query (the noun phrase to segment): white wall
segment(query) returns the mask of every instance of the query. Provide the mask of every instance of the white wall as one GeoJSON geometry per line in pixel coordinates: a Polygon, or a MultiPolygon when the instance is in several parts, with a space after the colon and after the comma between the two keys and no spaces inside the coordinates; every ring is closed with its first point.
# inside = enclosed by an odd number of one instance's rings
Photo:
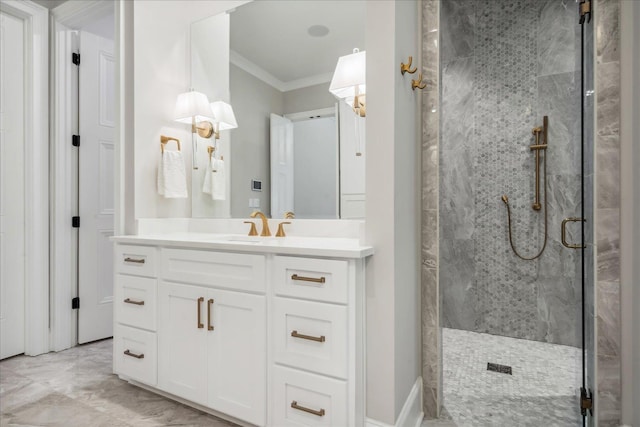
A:
{"type": "Polygon", "coordinates": [[[231,101],[239,127],[233,131],[231,150],[234,161],[231,176],[231,217],[247,217],[255,209],[248,207],[248,198],[260,198],[260,209],[267,214],[270,210],[270,113],[283,115],[283,94],[279,91],[266,83],[234,65],[230,63],[231,75],[230,83],[231,89],[231,101]],[[250,189],[250,179],[262,179],[262,192],[255,192],[250,189]]]}
{"type": "Polygon", "coordinates": [[[366,264],[367,293],[367,417],[393,425],[413,385],[420,374],[420,335],[419,249],[420,235],[419,191],[418,136],[416,119],[417,99],[410,87],[410,79],[402,77],[398,69],[399,64],[409,56],[418,54],[417,6],[415,1],[380,1],[367,2],[367,119],[366,123],[367,145],[366,168],[366,241],[375,247],[376,253],[366,264]]]}
{"type": "Polygon", "coordinates": [[[329,82],[311,86],[289,91],[283,92],[284,100],[284,114],[288,114],[333,107],[336,101],[334,97],[329,91],[329,82]]]}
{"type": "MultiPolygon", "coordinates": [[[[187,170],[191,169],[191,135],[188,126],[174,122],[172,116],[177,95],[190,87],[190,26],[192,22],[237,7],[247,2],[225,0],[205,2],[194,0],[170,1],[150,0],[133,2],[134,36],[134,99],[135,205],[135,217],[191,217],[191,199],[165,199],[158,196],[156,186],[156,172],[160,149],[159,137],[163,134],[179,138],[182,142],[187,170]]],[[[191,192],[190,174],[187,173],[188,187],[191,192]]]]}
{"type": "Polygon", "coordinates": [[[622,423],[628,425],[640,426],[640,406],[637,399],[640,394],[640,263],[640,228],[637,223],[640,216],[640,152],[640,122],[638,118],[640,114],[640,27],[636,26],[640,19],[640,3],[626,0],[621,2],[621,91],[621,191],[622,195],[621,204],[621,311],[622,339],[621,343],[622,357],[622,423]]]}
{"type": "Polygon", "coordinates": [[[294,210],[296,218],[313,219],[338,218],[337,205],[337,146],[336,117],[327,117],[293,122],[294,172],[294,210]]]}

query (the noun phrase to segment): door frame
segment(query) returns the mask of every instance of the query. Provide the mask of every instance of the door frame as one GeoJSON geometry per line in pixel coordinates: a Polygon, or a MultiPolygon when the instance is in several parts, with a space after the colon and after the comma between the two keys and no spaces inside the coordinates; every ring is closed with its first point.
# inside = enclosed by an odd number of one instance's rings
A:
{"type": "MultiPolygon", "coordinates": [[[[71,308],[73,298],[77,296],[77,231],[71,227],[71,217],[77,214],[77,152],[71,144],[71,137],[77,130],[77,87],[74,89],[76,70],[71,61],[71,54],[76,47],[76,41],[72,33],[88,23],[92,22],[110,12],[113,4],[103,1],[93,0],[80,2],[68,1],[52,10],[51,27],[50,35],[52,48],[50,60],[52,93],[51,136],[52,143],[51,164],[51,270],[50,274],[51,286],[51,351],[59,351],[75,346],[77,342],[77,311],[71,308]]],[[[116,18],[114,54],[118,62],[118,31],[116,18]]],[[[119,135],[117,131],[114,140],[114,148],[118,159],[119,135]]],[[[118,185],[119,163],[116,159],[115,169],[116,189],[118,185]]],[[[118,108],[119,83],[116,79],[116,107],[118,108]]],[[[115,16],[118,16],[117,10],[119,2],[115,2],[115,16]]],[[[118,217],[118,204],[114,215],[118,217]]],[[[116,121],[120,117],[118,111],[116,121]]]]}
{"type": "Polygon", "coordinates": [[[30,1],[4,0],[0,4],[0,10],[25,21],[25,139],[25,158],[24,162],[25,186],[25,205],[25,355],[35,356],[49,351],[49,165],[49,127],[48,24],[49,10],[30,1]]]}

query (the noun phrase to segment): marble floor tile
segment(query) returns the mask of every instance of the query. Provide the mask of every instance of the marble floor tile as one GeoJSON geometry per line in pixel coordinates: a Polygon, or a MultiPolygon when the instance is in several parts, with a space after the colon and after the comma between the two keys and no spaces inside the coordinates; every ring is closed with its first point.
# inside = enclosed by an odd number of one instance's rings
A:
{"type": "Polygon", "coordinates": [[[108,339],[56,353],[50,353],[35,357],[19,356],[0,361],[0,427],[11,426],[61,426],[70,427],[103,426],[107,427],[132,426],[158,426],[179,425],[224,427],[236,425],[132,385],[112,374],[112,340],[108,339]]]}
{"type": "Polygon", "coordinates": [[[443,333],[444,406],[458,427],[500,426],[582,426],[582,419],[579,412],[578,392],[581,382],[581,361],[580,349],[573,347],[444,328],[443,333]],[[511,366],[513,371],[512,375],[487,371],[487,362],[511,366]]]}

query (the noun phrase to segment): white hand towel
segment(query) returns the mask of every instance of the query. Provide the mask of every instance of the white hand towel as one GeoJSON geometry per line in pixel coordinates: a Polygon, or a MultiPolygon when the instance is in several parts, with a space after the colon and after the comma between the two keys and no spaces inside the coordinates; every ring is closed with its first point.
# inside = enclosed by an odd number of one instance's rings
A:
{"type": "Polygon", "coordinates": [[[225,165],[223,160],[213,159],[213,170],[211,174],[211,194],[213,200],[226,200],[226,178],[225,165]]]}
{"type": "Polygon", "coordinates": [[[186,179],[186,174],[182,152],[178,151],[164,151],[162,155],[158,172],[158,193],[166,198],[188,198],[186,179]]]}
{"type": "Polygon", "coordinates": [[[203,183],[203,187],[202,189],[203,193],[211,195],[212,181],[212,176],[213,162],[216,160],[212,158],[211,156],[207,165],[204,170],[203,183]]]}

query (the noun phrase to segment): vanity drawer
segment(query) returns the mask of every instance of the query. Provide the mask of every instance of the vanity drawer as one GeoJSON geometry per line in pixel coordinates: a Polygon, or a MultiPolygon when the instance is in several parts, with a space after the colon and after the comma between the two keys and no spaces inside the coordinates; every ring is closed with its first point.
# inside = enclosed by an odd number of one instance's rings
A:
{"type": "Polygon", "coordinates": [[[148,385],[155,386],[157,381],[157,338],[155,333],[141,330],[121,325],[115,325],[114,338],[114,361],[116,373],[148,385]]]}
{"type": "Polygon", "coordinates": [[[259,292],[265,292],[266,261],[264,255],[244,254],[197,250],[161,248],[161,263],[162,277],[166,280],[197,284],[208,286],[226,288],[232,290],[239,290],[259,292]]]}
{"type": "Polygon", "coordinates": [[[121,245],[116,245],[115,268],[115,272],[143,276],[152,277],[156,276],[155,260],[156,256],[156,248],[149,246],[121,245]]]}
{"type": "Polygon", "coordinates": [[[298,257],[276,256],[274,260],[274,287],[276,294],[286,296],[346,304],[348,300],[348,262],[341,260],[332,260],[298,257]]]}
{"type": "Polygon", "coordinates": [[[156,326],[157,300],[156,279],[118,274],[116,277],[116,283],[114,299],[116,320],[120,323],[131,326],[156,331],[156,326]]]}
{"type": "Polygon", "coordinates": [[[348,332],[347,307],[337,305],[274,297],[275,362],[319,373],[347,379],[348,368],[347,359],[348,353],[347,338],[348,332]]]}
{"type": "Polygon", "coordinates": [[[349,425],[348,419],[347,382],[282,367],[276,366],[273,371],[273,384],[274,404],[273,425],[280,426],[345,426],[349,425]]]}

